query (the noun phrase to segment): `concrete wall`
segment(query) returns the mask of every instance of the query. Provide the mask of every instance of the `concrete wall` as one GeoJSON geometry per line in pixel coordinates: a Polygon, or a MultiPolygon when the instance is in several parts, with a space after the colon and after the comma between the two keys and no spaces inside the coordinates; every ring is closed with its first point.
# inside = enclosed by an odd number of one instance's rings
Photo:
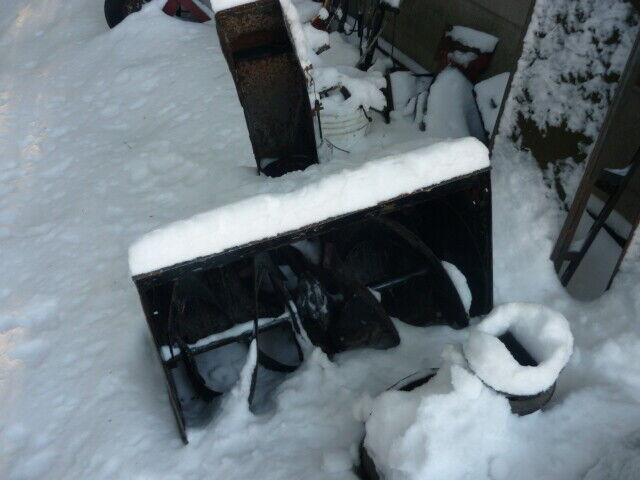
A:
{"type": "MultiPolygon", "coordinates": [[[[429,70],[434,69],[434,54],[447,25],[460,25],[477,29],[496,36],[500,39],[491,65],[486,73],[485,77],[511,70],[520,53],[520,40],[527,23],[529,10],[534,0],[403,0],[397,20],[395,43],[400,50],[429,70]]],[[[384,32],[384,37],[391,40],[393,21],[391,17],[384,32]]]]}

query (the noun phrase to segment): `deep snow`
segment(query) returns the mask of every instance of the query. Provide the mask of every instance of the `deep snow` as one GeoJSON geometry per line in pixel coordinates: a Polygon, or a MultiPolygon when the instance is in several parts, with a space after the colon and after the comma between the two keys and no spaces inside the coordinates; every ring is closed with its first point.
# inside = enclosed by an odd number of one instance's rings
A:
{"type": "MultiPolygon", "coordinates": [[[[127,264],[127,247],[143,233],[189,215],[216,201],[217,192],[255,184],[254,162],[241,109],[212,25],[188,24],[162,15],[158,1],[109,32],[103,18],[101,2],[82,0],[19,0],[5,4],[0,24],[0,280],[0,479],[279,479],[288,478],[354,479],[348,465],[364,432],[363,421],[374,396],[411,371],[438,365],[444,343],[462,341],[467,334],[442,327],[423,329],[399,325],[402,346],[386,352],[352,352],[339,356],[333,364],[317,351],[279,388],[275,411],[253,417],[242,400],[246,385],[239,385],[222,404],[223,413],[207,428],[191,431],[187,448],[180,442],[127,264]]],[[[576,302],[559,285],[548,257],[563,218],[559,202],[546,186],[534,160],[500,137],[493,160],[495,301],[535,301],[559,310],[569,320],[575,339],[573,356],[560,377],[558,389],[546,411],[519,419],[515,427],[506,429],[499,445],[479,431],[477,445],[451,440],[448,457],[477,466],[473,478],[624,480],[638,479],[640,444],[640,253],[636,245],[609,292],[591,303],[576,302]]],[[[444,424],[441,439],[451,433],[444,424]]]]}

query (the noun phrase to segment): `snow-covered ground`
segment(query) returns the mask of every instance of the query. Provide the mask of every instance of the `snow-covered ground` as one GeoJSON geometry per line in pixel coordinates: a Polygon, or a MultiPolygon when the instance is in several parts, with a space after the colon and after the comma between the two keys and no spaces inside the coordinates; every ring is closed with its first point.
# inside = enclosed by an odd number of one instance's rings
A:
{"type": "MultiPolygon", "coordinates": [[[[371,399],[408,372],[437,365],[445,343],[462,341],[468,334],[443,327],[420,329],[398,324],[403,343],[393,350],[348,352],[331,363],[317,351],[278,389],[275,410],[256,418],[247,411],[240,388],[223,403],[221,414],[206,428],[190,431],[190,444],[184,447],[180,441],[128,267],[126,252],[135,239],[161,225],[192,215],[215,203],[218,192],[255,186],[254,162],[240,105],[212,25],[189,24],[162,15],[158,0],[110,32],[105,25],[101,0],[19,0],[5,3],[0,21],[0,411],[0,479],[36,479],[355,479],[351,469],[371,399]]],[[[533,300],[558,310],[569,320],[575,339],[573,355],[546,410],[523,418],[509,418],[498,442],[484,416],[479,406],[478,424],[435,423],[450,466],[438,479],[640,479],[640,252],[637,245],[609,292],[589,304],[573,300],[560,286],[548,257],[563,218],[558,199],[546,188],[534,160],[499,137],[493,161],[495,285],[496,303],[533,300]]]]}

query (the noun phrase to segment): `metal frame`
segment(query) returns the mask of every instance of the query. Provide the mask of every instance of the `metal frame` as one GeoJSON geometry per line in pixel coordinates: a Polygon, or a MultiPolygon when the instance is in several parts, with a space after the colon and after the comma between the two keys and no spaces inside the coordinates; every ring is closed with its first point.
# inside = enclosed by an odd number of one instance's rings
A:
{"type": "MultiPolygon", "coordinates": [[[[640,154],[640,147],[630,163],[630,171],[627,175],[615,189],[608,202],[606,202],[590,230],[584,243],[579,252],[571,252],[570,247],[576,233],[582,215],[586,212],[587,202],[597,183],[604,173],[606,157],[604,153],[609,140],[609,133],[615,128],[614,123],[615,114],[624,102],[623,94],[626,89],[633,86],[636,81],[640,71],[640,34],[636,39],[617,89],[614,99],[609,109],[600,133],[592,149],[583,177],[576,193],[572,204],[550,257],[554,264],[556,272],[560,273],[565,261],[569,261],[569,266],[561,275],[561,281],[563,285],[567,285],[596,236],[614,207],[616,202],[638,166],[640,154]]],[[[632,226],[632,231],[623,248],[609,281],[608,288],[616,274],[633,237],[633,231],[637,228],[640,217],[640,211],[632,226]]],[[[629,125],[629,141],[637,143],[634,125],[629,125]]]]}

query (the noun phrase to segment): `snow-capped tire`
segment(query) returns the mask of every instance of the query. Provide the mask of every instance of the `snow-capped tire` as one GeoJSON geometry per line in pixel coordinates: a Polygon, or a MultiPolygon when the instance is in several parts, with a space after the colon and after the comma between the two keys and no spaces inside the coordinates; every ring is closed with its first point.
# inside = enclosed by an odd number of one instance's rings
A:
{"type": "MultiPolygon", "coordinates": [[[[506,394],[501,392],[496,392],[505,397],[509,402],[512,413],[522,416],[538,411],[549,402],[555,390],[556,384],[554,381],[553,385],[544,391],[534,395],[519,396],[506,394]]],[[[384,480],[384,476],[379,472],[373,459],[365,446],[363,437],[359,447],[359,459],[360,463],[357,467],[356,471],[358,476],[364,480],[384,480]]],[[[432,369],[422,373],[417,372],[402,379],[392,386],[388,390],[410,391],[423,385],[430,381],[436,374],[438,369],[432,369]]]]}
{"type": "Polygon", "coordinates": [[[109,27],[113,28],[121,22],[127,16],[132,13],[139,11],[143,5],[149,2],[151,0],[105,0],[104,7],[105,18],[109,27]]]}
{"type": "Polygon", "coordinates": [[[498,306],[477,325],[470,330],[469,336],[462,346],[464,355],[471,371],[487,385],[497,391],[509,396],[528,397],[540,395],[552,388],[561,372],[568,362],[573,350],[573,337],[568,320],[560,313],[546,306],[533,303],[513,302],[498,306]]]}
{"type": "Polygon", "coordinates": [[[515,395],[503,394],[509,402],[512,412],[520,416],[528,415],[539,410],[547,404],[553,395],[556,387],[556,382],[550,387],[544,391],[534,395],[519,396],[515,395]]]}

